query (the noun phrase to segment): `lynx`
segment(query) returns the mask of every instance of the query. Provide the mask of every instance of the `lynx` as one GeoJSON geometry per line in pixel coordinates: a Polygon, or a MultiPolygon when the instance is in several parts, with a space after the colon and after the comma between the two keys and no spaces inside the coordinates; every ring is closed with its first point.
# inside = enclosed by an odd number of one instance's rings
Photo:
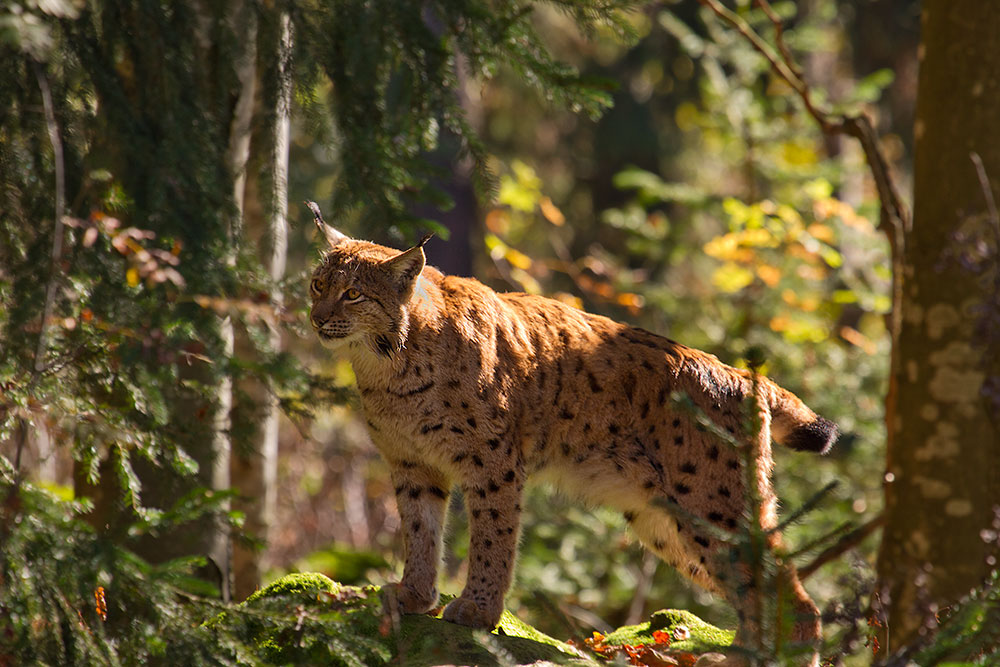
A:
{"type": "MultiPolygon", "coordinates": [[[[793,449],[825,453],[837,438],[836,425],[815,414],[799,398],[765,378],[726,365],[710,354],[550,299],[521,293],[498,293],[475,280],[445,275],[425,264],[424,241],[403,252],[345,236],[323,222],[318,206],[308,203],[330,247],[311,278],[311,324],[322,343],[351,361],[371,438],[391,470],[405,544],[405,572],[393,592],[403,613],[423,613],[437,605],[436,582],[447,502],[454,485],[462,491],[471,527],[467,583],[460,596],[444,607],[444,620],[490,630],[498,623],[514,569],[524,488],[529,478],[548,483],[585,503],[617,508],[641,543],[690,579],[730,601],[741,619],[737,642],[747,642],[757,630],[753,584],[747,571],[727,555],[730,546],[704,530],[705,522],[734,531],[745,522],[747,476],[738,449],[710,431],[695,417],[700,413],[750,447],[760,511],[753,519],[767,530],[776,527],[776,499],[770,480],[773,464],[770,437],[793,449]],[[746,405],[755,405],[756,436],[747,427],[746,405]],[[685,394],[696,409],[680,409],[673,397],[685,394]]],[[[816,644],[820,635],[819,614],[790,565],[783,574],[797,614],[793,637],[816,644]]]]}

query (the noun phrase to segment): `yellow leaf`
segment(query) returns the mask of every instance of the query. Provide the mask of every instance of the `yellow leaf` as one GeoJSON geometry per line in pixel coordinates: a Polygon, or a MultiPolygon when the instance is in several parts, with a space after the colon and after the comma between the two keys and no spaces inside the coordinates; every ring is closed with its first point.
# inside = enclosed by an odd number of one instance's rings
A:
{"type": "Polygon", "coordinates": [[[771,265],[763,264],[757,267],[757,276],[769,287],[774,287],[779,281],[782,274],[780,269],[771,265]]]}
{"type": "Polygon", "coordinates": [[[519,283],[524,291],[531,294],[540,294],[542,291],[542,287],[535,278],[525,271],[514,266],[511,270],[511,277],[519,283]]]}
{"type": "Polygon", "coordinates": [[[808,145],[804,142],[785,142],[782,146],[782,156],[789,165],[795,166],[812,165],[817,161],[818,155],[812,146],[808,145]]]}
{"type": "Polygon", "coordinates": [[[558,292],[553,297],[563,303],[578,309],[583,309],[583,302],[579,297],[565,292],[558,292]]]}
{"type": "Polygon", "coordinates": [[[131,287],[137,287],[140,281],[139,271],[134,267],[130,267],[126,273],[126,278],[127,284],[131,287]]]}
{"type": "Polygon", "coordinates": [[[543,216],[552,224],[558,226],[562,226],[565,222],[565,217],[559,208],[555,206],[549,197],[545,196],[539,202],[539,206],[543,216]]]}
{"type": "Polygon", "coordinates": [[[734,233],[728,233],[711,239],[703,248],[706,254],[717,259],[724,260],[729,260],[733,259],[739,248],[739,236],[734,233]]]}
{"type": "Polygon", "coordinates": [[[504,255],[505,259],[513,266],[519,269],[526,270],[532,266],[533,262],[531,258],[515,249],[508,247],[504,255]]]}
{"type": "Polygon", "coordinates": [[[778,206],[776,211],[777,217],[793,228],[802,226],[802,220],[797,210],[787,205],[783,204],[778,206]]]}
{"type": "Polygon", "coordinates": [[[740,235],[740,243],[752,247],[775,247],[780,243],[771,232],[767,228],[745,229],[740,235]]]}
{"type": "Polygon", "coordinates": [[[753,282],[754,274],[749,270],[731,262],[727,262],[713,272],[712,281],[713,285],[724,292],[729,293],[734,293],[739,291],[753,282]]]}
{"type": "Polygon", "coordinates": [[[826,243],[833,243],[835,239],[835,236],[832,228],[827,225],[819,223],[812,223],[807,229],[808,233],[815,238],[826,243]]]}

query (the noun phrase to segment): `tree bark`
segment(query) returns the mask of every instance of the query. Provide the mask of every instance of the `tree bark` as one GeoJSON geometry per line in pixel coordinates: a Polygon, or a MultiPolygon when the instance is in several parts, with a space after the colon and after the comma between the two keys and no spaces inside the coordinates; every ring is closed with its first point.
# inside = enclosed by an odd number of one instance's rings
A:
{"type": "MultiPolygon", "coordinates": [[[[292,39],[291,22],[288,13],[265,6],[259,41],[258,89],[255,114],[258,126],[253,138],[252,153],[257,159],[249,176],[243,220],[245,238],[257,248],[257,256],[273,284],[268,299],[275,310],[280,309],[283,299],[277,284],[284,275],[287,249],[287,187],[291,92],[290,62],[292,39]]],[[[249,537],[266,542],[275,511],[279,415],[278,401],[271,382],[266,379],[246,378],[240,385],[245,401],[234,408],[259,417],[245,439],[234,443],[231,471],[232,485],[240,496],[233,506],[245,514],[244,529],[249,537]]],[[[243,599],[259,587],[263,570],[261,551],[252,544],[239,540],[233,543],[233,585],[235,599],[243,599]]],[[[243,358],[262,361],[280,350],[281,338],[277,322],[265,323],[267,330],[263,350],[253,345],[244,330],[237,341],[237,353],[243,358]]]]}
{"type": "Polygon", "coordinates": [[[935,626],[935,613],[954,603],[984,579],[991,568],[986,559],[997,556],[996,544],[986,544],[980,532],[991,527],[1000,497],[1000,325],[998,321],[997,256],[1000,228],[988,201],[997,195],[1000,178],[1000,144],[996,140],[997,110],[1000,104],[1000,14],[993,5],[972,0],[927,0],[923,12],[923,38],[915,129],[915,216],[904,250],[902,326],[897,342],[900,362],[894,378],[898,390],[890,397],[885,495],[887,521],[879,555],[876,605],[886,612],[887,634],[879,639],[886,654],[926,638],[935,626]],[[980,155],[987,180],[982,183],[970,154],[980,155]]]}

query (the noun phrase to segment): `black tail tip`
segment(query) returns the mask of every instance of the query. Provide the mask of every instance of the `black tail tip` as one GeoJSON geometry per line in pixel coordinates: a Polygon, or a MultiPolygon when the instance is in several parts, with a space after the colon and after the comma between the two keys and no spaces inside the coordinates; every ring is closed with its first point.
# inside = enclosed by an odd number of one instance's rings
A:
{"type": "Polygon", "coordinates": [[[832,422],[822,417],[818,417],[813,421],[795,428],[786,439],[785,445],[797,451],[805,451],[826,454],[832,447],[839,435],[838,427],[832,422]]]}

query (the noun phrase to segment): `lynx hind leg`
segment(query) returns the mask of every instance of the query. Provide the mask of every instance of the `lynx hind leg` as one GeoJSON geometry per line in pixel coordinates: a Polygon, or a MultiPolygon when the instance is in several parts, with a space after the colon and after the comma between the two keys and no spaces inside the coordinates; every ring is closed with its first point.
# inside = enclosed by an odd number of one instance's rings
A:
{"type": "MultiPolygon", "coordinates": [[[[700,522],[687,520],[682,516],[675,516],[664,509],[648,508],[638,512],[626,512],[625,516],[633,532],[643,544],[693,582],[725,599],[737,613],[739,624],[734,646],[750,649],[760,643],[759,598],[749,567],[742,563],[731,545],[707,535],[705,530],[699,530],[700,522]]],[[[797,642],[813,642],[819,638],[819,619],[817,610],[795,574],[794,568],[788,567],[782,571],[781,589],[789,595],[796,616],[790,639],[797,642]]],[[[709,522],[727,524],[724,517],[720,522],[720,513],[725,517],[739,516],[735,505],[728,512],[716,509],[696,515],[709,522]]],[[[735,650],[725,665],[741,665],[741,652],[735,650]]],[[[727,525],[721,526],[730,529],[737,527],[731,518],[727,525]]],[[[681,505],[682,512],[692,510],[681,505]]]]}
{"type": "MultiPolygon", "coordinates": [[[[695,583],[725,599],[736,611],[740,623],[733,645],[749,650],[759,645],[761,638],[759,595],[749,567],[741,563],[730,545],[699,533],[695,523],[671,516],[663,510],[651,508],[625,515],[634,533],[644,545],[695,583]]],[[[779,573],[778,589],[789,600],[794,616],[791,632],[784,631],[784,636],[793,642],[817,646],[821,637],[821,631],[819,611],[802,585],[793,566],[788,564],[779,573]]],[[[746,664],[745,653],[736,649],[721,665],[733,667],[746,664]]],[[[818,665],[818,654],[813,654],[809,665],[818,665]]],[[[778,539],[774,538],[772,546],[777,546],[778,539]]]]}
{"type": "Polygon", "coordinates": [[[718,584],[708,567],[708,557],[699,553],[692,542],[693,535],[691,530],[683,521],[660,509],[648,508],[638,512],[626,512],[625,516],[633,532],[643,545],[664,561],[701,586],[712,592],[722,594],[723,590],[718,584]]]}

